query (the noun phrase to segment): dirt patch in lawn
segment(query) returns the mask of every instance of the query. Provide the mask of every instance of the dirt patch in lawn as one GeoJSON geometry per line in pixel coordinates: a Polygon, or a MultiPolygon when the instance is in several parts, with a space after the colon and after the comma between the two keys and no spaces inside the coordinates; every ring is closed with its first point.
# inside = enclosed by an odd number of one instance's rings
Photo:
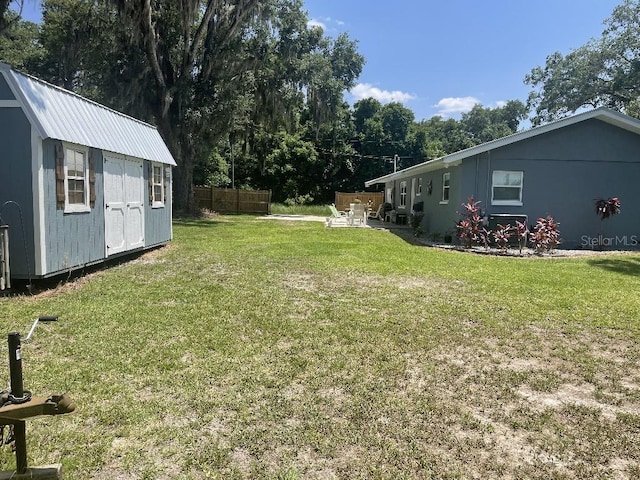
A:
{"type": "MultiPolygon", "coordinates": [[[[605,478],[633,478],[638,471],[632,461],[639,453],[636,447],[626,454],[624,445],[635,444],[640,417],[638,352],[629,341],[610,331],[598,337],[584,332],[571,335],[557,330],[525,327],[523,332],[506,343],[489,338],[469,344],[446,345],[434,352],[435,374],[445,379],[433,392],[438,401],[447,401],[453,411],[450,415],[451,431],[477,458],[473,461],[478,478],[541,478],[546,474],[552,477],[573,478],[576,472],[583,471],[578,477],[601,475],[605,478]],[[594,458],[609,457],[598,466],[594,458]]],[[[414,362],[408,366],[408,389],[427,387],[430,381],[419,373],[425,369],[414,362]]]]}
{"type": "Polygon", "coordinates": [[[135,264],[148,265],[159,264],[164,262],[163,256],[175,247],[171,243],[167,245],[151,249],[144,252],[139,252],[103,262],[103,263],[75,270],[46,279],[34,280],[30,288],[26,285],[20,285],[16,290],[16,296],[22,296],[26,299],[36,300],[53,297],[58,295],[75,291],[82,288],[96,278],[104,273],[107,269],[126,264],[135,264]]]}

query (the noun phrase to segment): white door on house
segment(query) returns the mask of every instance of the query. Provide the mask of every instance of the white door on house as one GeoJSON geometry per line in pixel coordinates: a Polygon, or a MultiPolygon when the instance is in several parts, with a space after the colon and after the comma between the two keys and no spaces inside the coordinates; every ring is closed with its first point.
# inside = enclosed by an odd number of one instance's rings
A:
{"type": "Polygon", "coordinates": [[[144,194],[143,161],[132,161],[121,158],[105,156],[104,161],[105,215],[105,229],[106,251],[107,256],[119,253],[144,246],[144,209],[143,204],[144,194]]]}

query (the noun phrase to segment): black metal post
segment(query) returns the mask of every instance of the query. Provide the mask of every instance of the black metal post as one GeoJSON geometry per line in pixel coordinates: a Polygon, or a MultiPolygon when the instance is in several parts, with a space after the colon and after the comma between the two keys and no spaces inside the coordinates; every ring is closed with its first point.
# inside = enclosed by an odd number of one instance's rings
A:
{"type": "MultiPolygon", "coordinates": [[[[10,371],[10,382],[11,394],[15,397],[20,398],[24,396],[20,333],[16,332],[10,332],[8,336],[9,363],[10,371]]],[[[17,421],[14,425],[16,464],[16,473],[21,474],[26,473],[27,467],[26,434],[26,422],[22,421],[17,421]]]]}

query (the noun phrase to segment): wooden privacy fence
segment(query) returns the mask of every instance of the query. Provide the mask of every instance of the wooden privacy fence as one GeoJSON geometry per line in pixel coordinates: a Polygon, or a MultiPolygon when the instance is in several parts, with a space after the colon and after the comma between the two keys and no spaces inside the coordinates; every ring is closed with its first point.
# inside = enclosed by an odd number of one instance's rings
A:
{"type": "Polygon", "coordinates": [[[357,203],[356,200],[359,200],[361,204],[367,205],[371,200],[371,205],[373,212],[377,211],[379,205],[384,202],[384,192],[357,192],[353,193],[335,192],[335,204],[337,209],[341,211],[345,211],[349,209],[351,203],[357,203]]]}
{"type": "Polygon", "coordinates": [[[221,213],[240,214],[246,213],[257,214],[269,214],[271,210],[271,191],[259,191],[232,189],[224,189],[212,187],[205,187],[199,186],[194,188],[196,205],[201,209],[207,209],[221,213]]]}

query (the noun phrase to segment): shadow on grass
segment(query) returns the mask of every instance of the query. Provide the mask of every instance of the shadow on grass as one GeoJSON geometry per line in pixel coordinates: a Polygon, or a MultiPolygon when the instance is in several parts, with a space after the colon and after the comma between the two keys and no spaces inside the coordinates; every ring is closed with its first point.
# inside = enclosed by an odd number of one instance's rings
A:
{"type": "Polygon", "coordinates": [[[230,217],[226,217],[224,221],[222,221],[218,218],[192,217],[180,217],[172,219],[174,225],[194,227],[200,227],[211,228],[223,225],[228,226],[236,223],[227,219],[230,217]]]}
{"type": "Polygon", "coordinates": [[[12,279],[12,288],[8,291],[0,292],[0,296],[10,296],[37,295],[58,289],[58,288],[89,276],[98,272],[105,271],[118,266],[126,264],[139,259],[143,256],[166,248],[166,245],[159,245],[153,247],[127,252],[102,260],[90,265],[81,266],[49,277],[44,278],[24,279],[25,278],[12,279]]]}
{"type": "Polygon", "coordinates": [[[384,229],[397,236],[409,244],[419,246],[426,246],[414,234],[413,228],[409,225],[403,224],[396,224],[389,222],[382,222],[378,220],[369,220],[368,224],[371,228],[384,229]]]}
{"type": "Polygon", "coordinates": [[[633,276],[640,276],[640,256],[635,256],[631,257],[595,259],[588,260],[589,265],[613,272],[633,276]]]}

